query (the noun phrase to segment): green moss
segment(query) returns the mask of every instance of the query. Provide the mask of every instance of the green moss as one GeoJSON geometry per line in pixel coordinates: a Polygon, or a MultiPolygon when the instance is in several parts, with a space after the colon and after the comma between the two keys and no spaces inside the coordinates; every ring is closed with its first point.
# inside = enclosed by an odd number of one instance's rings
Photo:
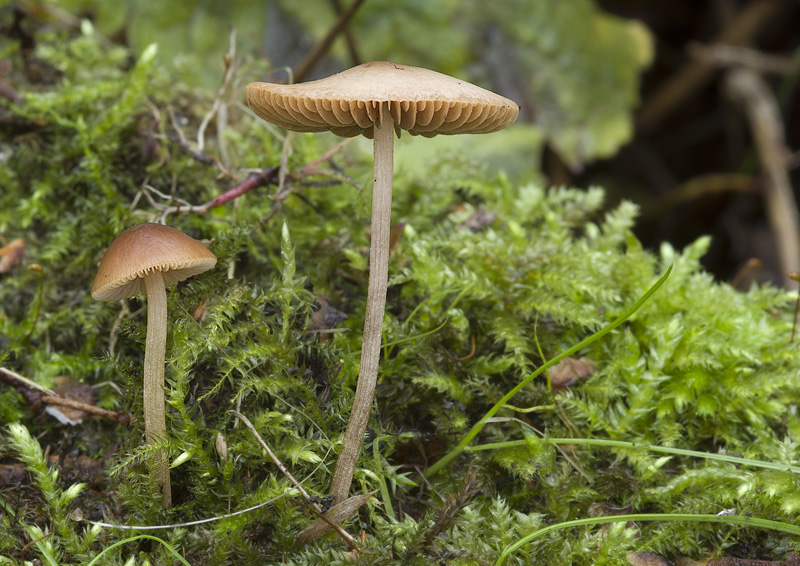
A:
{"type": "MultiPolygon", "coordinates": [[[[398,172],[392,218],[406,227],[391,257],[383,359],[371,431],[353,484],[360,493],[383,488],[384,505],[373,501],[344,526],[359,538],[362,564],[495,563],[504,548],[545,525],[583,518],[598,504],[644,513],[716,513],[725,509],[793,524],[800,501],[797,478],[790,473],[653,453],[634,448],[554,447],[534,441],[533,428],[554,437],[606,438],[797,464],[798,350],[790,343],[793,296],[771,287],[754,287],[744,293],[712,279],[699,265],[709,241],[701,239],[684,250],[645,251],[631,232],[638,210],[630,202],[605,210],[603,190],[549,190],[509,179],[461,155],[434,158],[430,169],[398,172]],[[627,310],[671,264],[674,269],[664,285],[633,318],[582,352],[598,366],[593,376],[560,392],[549,391],[544,375],[518,393],[511,408],[502,409],[475,440],[478,444],[528,439],[526,446],[470,452],[428,481],[417,474],[450,450],[490,407],[540,365],[603,327],[627,310]],[[469,230],[463,223],[483,210],[497,219],[469,230]]],[[[88,519],[131,525],[174,524],[220,516],[275,499],[260,509],[200,525],[162,528],[157,535],[193,564],[347,564],[349,547],[333,535],[301,547],[294,538],[313,518],[293,503],[292,487],[230,410],[247,415],[265,442],[312,496],[325,497],[357,377],[367,276],[369,192],[358,189],[370,176],[370,163],[354,144],[335,157],[352,181],[333,173],[301,178],[298,171],[340,141],[330,136],[296,135],[285,144],[291,193],[270,221],[276,187],[260,188],[204,215],[169,216],[166,221],[209,244],[220,260],[215,270],[170,289],[167,376],[168,438],[154,447],[141,444],[142,428],[89,420],[72,429],[29,411],[19,394],[4,385],[0,393],[3,465],[25,465],[34,479],[18,495],[0,494],[0,553],[17,559],[36,532],[55,534],[28,548],[26,557],[80,565],[131,534],[123,530],[91,528],[70,518],[76,508],[88,519]],[[143,458],[160,447],[171,456],[175,507],[167,512],[153,502],[143,458]],[[320,335],[312,324],[326,300],[348,316],[340,332],[320,335]],[[102,465],[96,475],[67,464],[84,455],[102,465]],[[227,457],[215,446],[224,437],[227,457]]],[[[123,49],[106,53],[88,25],[75,38],[43,29],[36,37],[35,59],[49,72],[31,76],[31,58],[10,49],[11,79],[26,104],[1,103],[3,160],[0,164],[0,232],[6,239],[25,238],[28,258],[0,279],[0,357],[3,365],[46,386],[65,373],[97,388],[100,406],[140,418],[145,319],[142,298],[128,299],[126,316],[120,304],[93,302],[88,293],[103,250],[124,227],[162,214],[141,192],[144,184],[195,205],[205,202],[246,178],[248,168],[277,166],[285,143],[229,99],[225,130],[207,135],[205,152],[218,159],[227,154],[226,172],[187,151],[179,133],[192,143],[214,95],[170,83],[155,50],[133,62],[123,49]],[[39,263],[44,277],[27,266],[39,263]]],[[[617,564],[634,548],[699,557],[729,548],[751,556],[783,558],[795,542],[788,534],[728,525],[652,522],[640,525],[586,526],[540,537],[508,558],[510,564],[617,564]]],[[[123,564],[130,560],[172,561],[168,546],[133,541],[108,549],[104,563],[123,564]]],[[[244,60],[233,84],[250,79],[244,60]]],[[[151,192],[157,205],[172,202],[151,192]]]]}

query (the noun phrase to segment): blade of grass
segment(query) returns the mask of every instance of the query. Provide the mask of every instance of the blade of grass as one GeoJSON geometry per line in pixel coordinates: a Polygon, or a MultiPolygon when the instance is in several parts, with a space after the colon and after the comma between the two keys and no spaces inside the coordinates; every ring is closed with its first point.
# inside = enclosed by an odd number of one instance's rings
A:
{"type": "Polygon", "coordinates": [[[94,566],[100,559],[107,552],[118,546],[141,539],[149,539],[160,543],[179,561],[186,566],[191,566],[177,551],[177,550],[164,540],[154,536],[142,534],[143,535],[137,535],[117,542],[105,548],[86,565],[89,566],[94,566]]]}
{"type": "Polygon", "coordinates": [[[553,531],[587,525],[617,522],[640,521],[661,521],[710,522],[761,528],[773,530],[790,534],[800,537],[800,527],[771,520],[745,516],[724,516],[696,514],[632,514],[615,516],[587,518],[560,523],[539,529],[504,548],[494,566],[500,566],[506,558],[521,547],[534,539],[553,531]]]}
{"type": "Polygon", "coordinates": [[[616,328],[633,315],[663,284],[671,273],[672,267],[670,266],[659,280],[645,292],[639,300],[610,324],[573,346],[554,357],[525,378],[494,405],[470,430],[462,439],[456,447],[435,463],[425,472],[426,477],[432,477],[458,457],[483,428],[489,419],[493,416],[524,387],[540,374],[560,361],[596,341],[616,328]]]}
{"type": "MultiPolygon", "coordinates": [[[[778,471],[787,471],[800,475],[800,467],[781,463],[756,460],[722,454],[718,454],[682,449],[606,439],[566,438],[540,438],[539,442],[552,445],[585,445],[615,448],[631,448],[682,456],[686,456],[768,469],[778,471]]],[[[464,447],[463,452],[474,452],[528,446],[528,440],[518,440],[464,447]]]]}
{"type": "Polygon", "coordinates": [[[379,444],[382,437],[378,437],[373,440],[373,456],[376,470],[378,470],[378,474],[381,497],[382,497],[386,510],[387,515],[392,519],[396,521],[396,516],[392,505],[388,488],[383,471],[383,465],[379,450],[379,444]]]}

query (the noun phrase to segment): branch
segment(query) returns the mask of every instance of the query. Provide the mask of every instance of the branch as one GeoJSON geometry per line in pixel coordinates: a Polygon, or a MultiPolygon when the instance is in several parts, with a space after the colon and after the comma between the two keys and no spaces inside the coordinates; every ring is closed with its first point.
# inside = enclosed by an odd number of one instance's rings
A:
{"type": "Polygon", "coordinates": [[[160,211],[162,219],[173,214],[196,214],[200,215],[207,213],[210,209],[218,207],[254,189],[276,183],[279,169],[274,167],[265,169],[258,173],[253,173],[240,183],[209,201],[200,205],[194,205],[188,204],[165,206],[154,201],[150,194],[152,192],[160,193],[147,185],[143,187],[145,197],[154,208],[160,211]]]}
{"type": "Polygon", "coordinates": [[[758,74],[751,70],[740,68],[729,71],[725,79],[725,87],[732,98],[741,104],[749,122],[765,178],[765,195],[767,214],[774,236],[778,254],[779,267],[783,275],[783,284],[789,286],[788,272],[800,270],[800,219],[793,193],[787,167],[790,152],[786,144],[778,104],[768,86],[758,74]]]}
{"type": "Polygon", "coordinates": [[[339,15],[336,21],[326,35],[298,65],[294,72],[294,82],[301,82],[309,73],[318,60],[327,52],[336,36],[344,30],[347,24],[364,0],[354,0],[348,9],[339,15]]]}
{"type": "Polygon", "coordinates": [[[695,58],[721,67],[742,66],[757,72],[766,72],[782,74],[789,73],[795,70],[797,65],[791,58],[769,55],[756,50],[744,47],[718,43],[709,45],[698,43],[691,43],[688,47],[689,54],[695,58]]]}
{"type": "MultiPolygon", "coordinates": [[[[638,130],[650,130],[713,79],[716,67],[707,61],[690,61],[662,84],[643,104],[638,113],[636,121],[638,130]]],[[[738,45],[747,44],[764,26],[771,19],[787,5],[777,0],[762,0],[751,3],[744,8],[731,23],[714,38],[711,42],[738,45]]]]}
{"type": "Polygon", "coordinates": [[[34,411],[38,410],[42,404],[62,406],[97,415],[121,424],[126,425],[131,423],[131,417],[122,411],[110,411],[91,404],[61,396],[10,370],[0,367],[0,381],[15,388],[19,392],[34,411]]]}

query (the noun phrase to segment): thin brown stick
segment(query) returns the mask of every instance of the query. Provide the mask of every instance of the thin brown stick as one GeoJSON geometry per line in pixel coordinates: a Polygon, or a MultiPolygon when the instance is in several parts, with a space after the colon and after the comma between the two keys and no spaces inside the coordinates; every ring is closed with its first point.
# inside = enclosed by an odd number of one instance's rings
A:
{"type": "Polygon", "coordinates": [[[470,351],[466,356],[460,357],[455,358],[456,361],[463,361],[469,359],[473,357],[476,351],[476,341],[475,336],[473,333],[470,337],[470,341],[471,347],[470,351]]]}
{"type": "MultiPolygon", "coordinates": [[[[640,109],[636,118],[637,128],[642,132],[654,127],[712,80],[717,68],[708,61],[691,60],[668,79],[646,100],[640,109]]],[[[711,42],[735,45],[746,45],[764,26],[769,21],[788,5],[778,0],[762,0],[749,3],[711,42]]]]}
{"type": "Polygon", "coordinates": [[[302,486],[290,473],[265,442],[250,421],[242,414],[236,411],[231,411],[231,414],[242,422],[251,432],[273,462],[279,469],[289,480],[300,493],[307,502],[311,506],[320,514],[322,514],[321,508],[311,498],[302,486]]]}
{"type": "MultiPolygon", "coordinates": [[[[746,262],[739,270],[732,279],[729,285],[734,288],[738,288],[740,284],[744,281],[746,277],[750,276],[752,272],[763,267],[763,262],[758,258],[749,258],[746,262]]],[[[796,281],[790,272],[789,277],[796,281]]]]}
{"type": "Polygon", "coordinates": [[[730,71],[726,77],[725,85],[730,96],[741,104],[749,122],[765,178],[765,187],[764,192],[767,215],[774,235],[778,255],[779,267],[784,276],[783,282],[787,287],[791,280],[788,276],[789,271],[800,271],[800,219],[787,168],[787,159],[790,153],[785,140],[779,107],[774,95],[761,76],[749,69],[739,68],[730,71]]]}
{"type": "MultiPolygon", "coordinates": [[[[155,202],[149,193],[153,192],[160,194],[155,189],[147,185],[143,187],[145,197],[152,207],[160,211],[162,220],[171,214],[182,215],[194,214],[201,215],[207,213],[210,209],[218,207],[240,196],[257,188],[276,183],[278,174],[278,168],[272,167],[250,175],[246,179],[227,191],[200,205],[192,205],[188,203],[176,205],[166,206],[155,202]]],[[[171,198],[164,195],[165,198],[171,198]]]]}
{"type": "Polygon", "coordinates": [[[42,395],[41,402],[47,404],[67,407],[96,415],[124,425],[129,425],[132,421],[131,417],[122,411],[110,411],[94,405],[68,398],[58,396],[42,395]]]}
{"type": "MultiPolygon", "coordinates": [[[[344,34],[349,53],[351,60],[352,66],[360,65],[361,61],[352,31],[347,25],[344,29],[344,34]]],[[[337,16],[341,16],[343,9],[340,0],[330,0],[337,16]]]]}
{"type": "Polygon", "coordinates": [[[295,82],[302,82],[321,57],[327,52],[337,35],[342,32],[359,7],[363,4],[364,0],[354,0],[346,11],[340,14],[336,21],[324,38],[317,43],[296,68],[293,73],[295,82]]]}
{"type": "Polygon", "coordinates": [[[358,550],[354,543],[355,538],[344,530],[341,526],[332,522],[325,517],[321,508],[309,495],[302,486],[290,473],[265,442],[250,421],[242,414],[236,411],[230,412],[247,427],[273,462],[298,491],[305,500],[306,504],[291,500],[314,513],[317,517],[337,532],[354,550],[358,550]]]}
{"type": "Polygon", "coordinates": [[[5,382],[10,385],[17,387],[18,385],[23,386],[27,389],[31,389],[39,391],[41,393],[49,395],[56,395],[55,392],[36,383],[8,369],[0,367],[0,380],[5,382]]]}
{"type": "Polygon", "coordinates": [[[22,564],[25,564],[25,554],[28,548],[37,543],[43,540],[48,538],[54,534],[54,531],[49,531],[48,533],[29,542],[21,549],[20,556],[22,564]]]}
{"type": "Polygon", "coordinates": [[[796,69],[797,65],[792,58],[769,55],[756,50],[744,47],[717,43],[717,44],[706,45],[698,43],[693,43],[688,46],[688,53],[698,59],[706,61],[720,67],[742,66],[757,72],[765,72],[781,74],[789,73],[796,69]]]}
{"type": "Polygon", "coordinates": [[[38,410],[42,404],[63,406],[99,416],[124,425],[129,425],[132,421],[131,417],[123,411],[110,411],[91,404],[64,397],[10,370],[0,367],[0,381],[16,389],[23,397],[33,410],[38,410]]]}
{"type": "MultiPolygon", "coordinates": [[[[200,150],[193,146],[188,140],[175,114],[173,107],[170,104],[167,108],[170,123],[176,134],[168,134],[165,138],[174,143],[189,154],[193,158],[199,162],[211,166],[215,166],[226,176],[232,176],[225,166],[223,165],[217,157],[200,150]]],[[[159,134],[153,136],[159,138],[164,137],[159,134]]]]}
{"type": "MultiPolygon", "coordinates": [[[[272,167],[259,170],[250,174],[247,178],[228,190],[205,203],[198,205],[193,205],[183,200],[166,195],[146,184],[142,186],[142,193],[149,204],[161,213],[159,218],[162,222],[168,216],[172,215],[205,214],[211,209],[221,206],[254,189],[279,183],[281,167],[272,167]],[[160,198],[179,202],[180,204],[167,206],[156,202],[149,193],[154,193],[160,198]]],[[[322,155],[298,170],[297,176],[301,177],[320,173],[317,167],[321,163],[328,160],[345,146],[352,142],[354,137],[337,144],[322,155]]],[[[260,227],[275,214],[280,207],[280,202],[286,199],[291,192],[290,184],[286,183],[279,192],[271,197],[276,201],[267,218],[262,220],[259,225],[260,227]]]]}
{"type": "Polygon", "coordinates": [[[752,176],[738,173],[727,173],[723,172],[704,174],[690,179],[667,192],[662,196],[649,203],[645,203],[642,208],[642,215],[646,217],[651,216],[663,216],[664,212],[707,196],[714,195],[720,195],[728,193],[754,193],[758,188],[758,179],[752,176]]]}

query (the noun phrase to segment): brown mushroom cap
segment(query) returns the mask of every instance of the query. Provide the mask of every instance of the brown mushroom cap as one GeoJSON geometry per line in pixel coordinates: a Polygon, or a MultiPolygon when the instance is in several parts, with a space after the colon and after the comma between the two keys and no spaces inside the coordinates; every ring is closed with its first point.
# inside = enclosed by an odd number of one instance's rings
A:
{"type": "Polygon", "coordinates": [[[403,130],[428,137],[439,134],[488,133],[502,129],[514,122],[520,109],[513,101],[461,80],[430,70],[387,62],[369,62],[320,80],[290,85],[267,83],[250,83],[246,88],[246,95],[251,108],[259,117],[286,129],[303,132],[330,131],[337,135],[351,137],[361,134],[373,138],[373,124],[380,119],[381,109],[387,103],[398,134],[403,130]]]}
{"type": "Polygon", "coordinates": [[[162,272],[165,286],[179,282],[189,277],[206,271],[214,266],[217,260],[216,256],[201,243],[173,228],[158,224],[141,224],[132,227],[121,233],[108,248],[99,267],[91,292],[92,298],[99,301],[119,300],[133,296],[145,290],[143,278],[149,274],[158,271],[162,272]]]}

